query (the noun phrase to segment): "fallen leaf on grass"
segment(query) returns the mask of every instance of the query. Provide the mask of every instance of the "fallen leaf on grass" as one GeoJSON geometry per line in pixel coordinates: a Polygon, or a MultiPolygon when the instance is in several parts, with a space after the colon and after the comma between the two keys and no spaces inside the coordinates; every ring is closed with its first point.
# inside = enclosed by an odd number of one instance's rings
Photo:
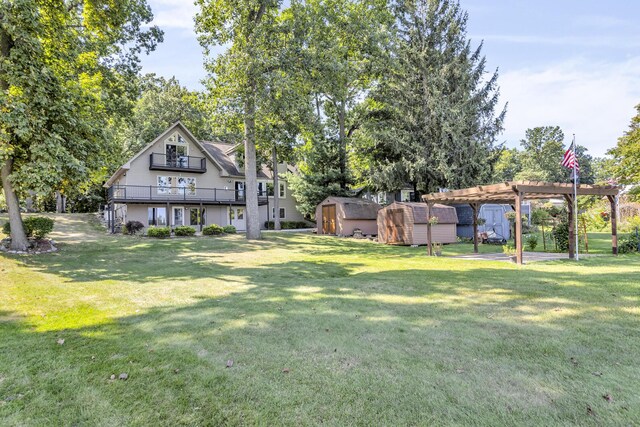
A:
{"type": "Polygon", "coordinates": [[[289,373],[290,371],[290,369],[288,368],[284,368],[282,371],[282,373],[289,373]]]}
{"type": "Polygon", "coordinates": [[[57,344],[62,345],[65,343],[65,339],[58,339],[57,342],[57,344]]]}
{"type": "Polygon", "coordinates": [[[460,369],[456,369],[456,372],[460,374],[460,373],[464,373],[465,371],[464,369],[458,368],[460,369]]]}
{"type": "Polygon", "coordinates": [[[591,416],[595,416],[595,413],[590,406],[591,405],[587,405],[587,414],[591,416]]]}
{"type": "Polygon", "coordinates": [[[227,369],[228,368],[231,368],[233,366],[234,362],[233,360],[228,360],[226,364],[227,369]]]}
{"type": "Polygon", "coordinates": [[[174,373],[177,374],[180,372],[180,369],[174,369],[174,373]]]}
{"type": "Polygon", "coordinates": [[[605,394],[602,396],[606,401],[610,402],[614,401],[613,400],[612,396],[609,394],[605,394]]]}
{"type": "Polygon", "coordinates": [[[570,358],[571,362],[575,365],[578,365],[578,362],[576,358],[572,357],[570,358]]]}
{"type": "Polygon", "coordinates": [[[597,376],[602,376],[602,372],[592,372],[592,375],[597,376]]]}

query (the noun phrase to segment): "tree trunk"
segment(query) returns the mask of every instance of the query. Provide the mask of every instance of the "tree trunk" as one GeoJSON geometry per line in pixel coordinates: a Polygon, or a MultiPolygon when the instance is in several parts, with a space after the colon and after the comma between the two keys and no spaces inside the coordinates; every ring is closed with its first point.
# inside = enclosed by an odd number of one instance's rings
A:
{"type": "Polygon", "coordinates": [[[258,199],[257,176],[255,133],[255,84],[250,84],[250,91],[245,100],[245,112],[244,116],[245,136],[245,177],[246,181],[245,186],[246,210],[246,238],[250,240],[261,239],[258,199]]]}
{"type": "Polygon", "coordinates": [[[278,172],[277,151],[275,141],[272,150],[272,161],[273,169],[274,201],[273,206],[274,218],[274,230],[281,230],[281,224],[279,214],[279,179],[278,172]]]}
{"type": "Polygon", "coordinates": [[[24,229],[21,217],[19,202],[11,181],[10,175],[13,168],[13,158],[8,158],[2,166],[0,173],[3,188],[9,215],[9,219],[11,230],[11,250],[24,251],[28,248],[28,241],[24,229]]]}
{"type": "Polygon", "coordinates": [[[346,189],[346,147],[345,124],[345,105],[344,101],[339,103],[338,108],[339,139],[339,164],[341,176],[340,179],[341,180],[340,184],[342,189],[346,189]]]}

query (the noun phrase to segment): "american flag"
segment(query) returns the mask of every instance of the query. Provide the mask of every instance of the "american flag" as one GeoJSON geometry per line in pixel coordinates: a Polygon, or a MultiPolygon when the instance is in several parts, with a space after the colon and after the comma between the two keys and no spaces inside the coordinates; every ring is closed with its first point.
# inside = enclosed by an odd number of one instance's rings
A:
{"type": "Polygon", "coordinates": [[[574,151],[570,148],[565,152],[561,165],[565,167],[572,169],[574,168],[579,171],[579,165],[574,151]]]}

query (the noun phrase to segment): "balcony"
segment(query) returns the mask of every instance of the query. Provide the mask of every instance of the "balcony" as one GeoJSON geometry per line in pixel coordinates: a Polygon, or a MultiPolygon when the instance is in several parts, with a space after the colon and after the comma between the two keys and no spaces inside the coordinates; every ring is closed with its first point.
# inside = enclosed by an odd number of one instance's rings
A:
{"type": "Polygon", "coordinates": [[[150,153],[150,163],[149,170],[177,171],[199,173],[206,173],[206,159],[202,157],[186,156],[169,156],[159,153],[150,153]]]}
{"type": "MultiPolygon", "coordinates": [[[[115,185],[108,188],[107,197],[109,202],[120,203],[170,203],[196,203],[230,205],[246,205],[245,190],[193,187],[171,187],[149,186],[127,185],[115,185]]],[[[263,205],[267,203],[267,196],[265,191],[264,194],[259,194],[258,199],[259,205],[263,205]]]]}

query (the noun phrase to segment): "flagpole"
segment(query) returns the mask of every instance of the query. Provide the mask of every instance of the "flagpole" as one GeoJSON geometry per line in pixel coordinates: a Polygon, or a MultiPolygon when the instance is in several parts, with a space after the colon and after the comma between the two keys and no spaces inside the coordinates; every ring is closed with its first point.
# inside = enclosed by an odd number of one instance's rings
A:
{"type": "Polygon", "coordinates": [[[579,261],[579,236],[578,231],[579,229],[578,224],[578,220],[579,216],[578,214],[577,191],[577,166],[578,162],[577,158],[576,149],[575,134],[573,134],[573,149],[574,159],[573,170],[574,192],[574,214],[575,236],[575,257],[576,261],[579,261]]]}

